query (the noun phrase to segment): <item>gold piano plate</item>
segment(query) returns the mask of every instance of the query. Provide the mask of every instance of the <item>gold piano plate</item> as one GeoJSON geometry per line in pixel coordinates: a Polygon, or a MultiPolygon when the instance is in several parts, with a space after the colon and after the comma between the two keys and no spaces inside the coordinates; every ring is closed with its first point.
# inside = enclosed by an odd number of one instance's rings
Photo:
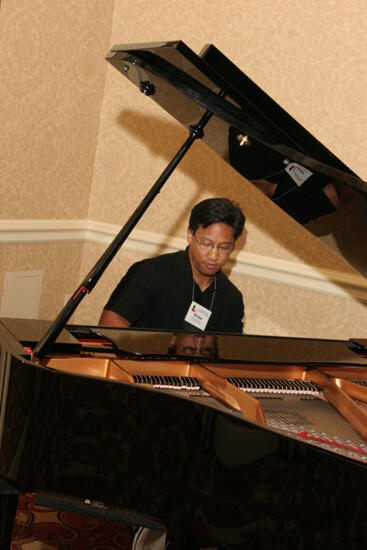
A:
{"type": "Polygon", "coordinates": [[[112,360],[104,357],[98,358],[99,357],[72,356],[68,357],[54,357],[48,358],[41,363],[45,366],[60,371],[73,374],[91,377],[102,378],[121,381],[124,382],[129,382],[129,378],[125,372],[112,360]]]}

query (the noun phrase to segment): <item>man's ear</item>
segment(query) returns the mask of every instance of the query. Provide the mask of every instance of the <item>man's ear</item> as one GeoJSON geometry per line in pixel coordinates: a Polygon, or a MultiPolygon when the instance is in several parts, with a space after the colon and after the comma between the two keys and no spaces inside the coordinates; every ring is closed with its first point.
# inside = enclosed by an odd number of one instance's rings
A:
{"type": "Polygon", "coordinates": [[[189,245],[191,244],[193,237],[194,233],[193,232],[189,227],[187,230],[187,241],[189,245]]]}

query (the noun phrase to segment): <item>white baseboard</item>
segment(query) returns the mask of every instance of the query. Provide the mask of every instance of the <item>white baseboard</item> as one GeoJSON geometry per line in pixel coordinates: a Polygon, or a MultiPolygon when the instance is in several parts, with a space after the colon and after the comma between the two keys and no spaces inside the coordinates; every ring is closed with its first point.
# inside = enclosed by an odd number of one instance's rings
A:
{"type": "MultiPolygon", "coordinates": [[[[246,252],[237,253],[232,262],[232,272],[241,274],[245,276],[265,280],[271,282],[310,290],[344,298],[353,298],[367,302],[367,281],[362,275],[345,273],[324,268],[313,267],[303,264],[254,254],[246,252]]],[[[80,241],[108,245],[122,227],[92,220],[30,220],[0,220],[0,244],[22,243],[73,242],[80,241]]],[[[177,237],[168,237],[161,234],[135,229],[123,245],[124,248],[150,256],[160,253],[171,252],[183,249],[186,245],[185,239],[177,237]]]]}

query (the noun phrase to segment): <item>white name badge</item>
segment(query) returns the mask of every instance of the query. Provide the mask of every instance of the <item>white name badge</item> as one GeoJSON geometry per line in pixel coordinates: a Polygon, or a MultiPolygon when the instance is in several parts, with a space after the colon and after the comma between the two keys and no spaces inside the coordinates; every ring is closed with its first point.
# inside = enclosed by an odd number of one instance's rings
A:
{"type": "Polygon", "coordinates": [[[199,304],[194,301],[192,301],[185,317],[185,321],[198,328],[204,331],[206,327],[210,317],[212,313],[210,310],[199,304]]]}
{"type": "Polygon", "coordinates": [[[285,170],[296,184],[298,186],[302,186],[305,181],[310,178],[314,173],[303,166],[295,162],[291,162],[286,166],[285,170]]]}

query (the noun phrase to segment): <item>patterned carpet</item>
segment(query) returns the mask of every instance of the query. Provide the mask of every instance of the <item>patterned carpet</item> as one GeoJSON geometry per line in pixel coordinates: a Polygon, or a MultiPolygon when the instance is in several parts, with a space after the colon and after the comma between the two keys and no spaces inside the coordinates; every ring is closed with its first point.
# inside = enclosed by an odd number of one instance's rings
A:
{"type": "Polygon", "coordinates": [[[111,550],[115,549],[130,550],[132,543],[132,536],[130,528],[121,524],[101,520],[94,517],[89,517],[74,513],[54,510],[36,505],[31,494],[20,495],[12,539],[11,550],[50,550],[54,549],[63,550],[111,550]]]}

